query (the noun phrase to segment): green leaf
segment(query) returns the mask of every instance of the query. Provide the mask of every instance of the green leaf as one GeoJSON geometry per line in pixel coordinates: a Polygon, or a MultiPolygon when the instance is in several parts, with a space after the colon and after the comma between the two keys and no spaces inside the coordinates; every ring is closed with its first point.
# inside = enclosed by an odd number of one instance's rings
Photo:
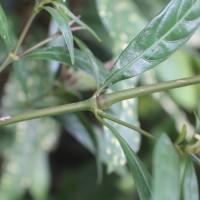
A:
{"type": "Polygon", "coordinates": [[[199,200],[199,193],[197,177],[195,171],[192,161],[189,158],[188,160],[185,169],[183,184],[183,199],[186,200],[199,200]]]}
{"type": "MultiPolygon", "coordinates": [[[[48,118],[39,119],[24,122],[16,124],[16,130],[15,141],[12,146],[7,147],[7,153],[4,164],[2,168],[2,174],[0,182],[0,199],[4,199],[8,200],[19,199],[25,193],[26,189],[30,189],[32,187],[32,183],[33,179],[32,178],[34,170],[35,164],[38,160],[37,153],[39,151],[43,151],[43,152],[51,150],[57,140],[58,130],[59,132],[58,124],[52,119],[48,118]]],[[[41,190],[45,189],[45,191],[40,191],[45,194],[47,186],[40,188],[41,190]]],[[[38,178],[37,181],[41,181],[38,178]]],[[[40,170],[39,168],[36,170],[40,170]]],[[[45,183],[48,184],[48,182],[45,183]]]]}
{"type": "Polygon", "coordinates": [[[174,0],[169,3],[161,13],[151,21],[147,27],[136,37],[122,53],[114,65],[110,73],[107,75],[106,80],[102,88],[107,87],[121,80],[133,77],[142,73],[147,70],[148,70],[162,62],[181,46],[189,39],[200,24],[200,0],[174,0]]]}
{"type": "MultiPolygon", "coordinates": [[[[107,169],[109,173],[114,171],[115,170],[120,167],[123,167],[126,163],[126,159],[123,154],[122,149],[115,137],[112,133],[111,130],[105,127],[104,130],[105,138],[106,150],[108,155],[109,161],[108,169],[107,169]]],[[[119,119],[126,122],[134,125],[138,124],[137,111],[137,102],[132,99],[131,99],[118,104],[114,105],[110,111],[113,115],[118,116],[119,119]],[[130,109],[127,111],[128,108],[132,108],[130,109]]],[[[110,123],[114,129],[115,128],[121,136],[128,144],[132,150],[136,153],[139,151],[140,147],[141,136],[139,133],[119,124],[112,122],[110,122],[110,123]]],[[[117,87],[118,89],[123,88],[125,84],[127,83],[124,82],[120,83],[120,87],[117,87]]]]}
{"type": "Polygon", "coordinates": [[[44,63],[38,62],[44,66],[42,67],[38,67],[38,63],[31,61],[27,61],[21,60],[13,63],[14,67],[4,88],[4,94],[2,98],[2,106],[7,112],[3,114],[9,115],[14,114],[32,109],[35,106],[49,106],[58,102],[58,97],[52,96],[47,95],[50,90],[51,90],[52,86],[52,80],[50,70],[44,63]],[[39,102],[38,97],[40,100],[39,102]]]}
{"type": "MultiPolygon", "coordinates": [[[[0,181],[0,199],[12,200],[17,198],[20,199],[27,189],[34,191],[34,195],[38,197],[46,196],[47,190],[49,186],[48,179],[49,179],[48,174],[43,174],[46,178],[41,176],[42,180],[33,178],[39,172],[35,170],[44,170],[44,164],[40,163],[38,156],[38,153],[45,154],[54,148],[57,142],[59,135],[59,125],[53,118],[42,118],[40,119],[23,122],[12,126],[10,133],[15,136],[14,141],[4,150],[9,153],[4,155],[4,164],[2,167],[2,175],[0,181]],[[38,189],[35,185],[42,186],[38,189]]],[[[21,60],[13,63],[15,65],[4,88],[2,104],[3,110],[1,113],[8,114],[18,113],[28,109],[33,109],[34,107],[42,104],[46,106],[49,104],[47,100],[44,96],[52,86],[52,82],[50,69],[43,64],[45,63],[21,60]],[[38,67],[38,63],[42,64],[42,67],[38,67]]]]}
{"type": "MultiPolygon", "coordinates": [[[[110,165],[110,161],[109,157],[110,153],[113,149],[113,145],[113,141],[114,143],[113,136],[110,141],[112,141],[112,146],[108,146],[106,142],[107,140],[106,136],[100,128],[95,125],[91,125],[90,121],[83,115],[81,113],[77,115],[73,114],[67,116],[59,117],[60,120],[63,125],[64,123],[64,128],[81,144],[88,150],[93,154],[97,156],[96,153],[96,148],[97,148],[95,140],[98,140],[99,148],[99,156],[101,160],[106,166],[110,165]]],[[[126,169],[118,168],[114,171],[120,174],[124,174],[126,169]]],[[[120,161],[124,163],[124,153],[123,156],[123,160],[120,161]]]]}
{"type": "MultiPolygon", "coordinates": [[[[104,141],[105,151],[107,163],[107,173],[109,174],[116,171],[120,170],[126,166],[127,160],[121,147],[120,144],[116,138],[112,133],[112,131],[105,126],[103,127],[104,141]]],[[[116,126],[117,125],[112,123],[112,126],[115,125],[114,127],[117,128],[116,126]]],[[[133,136],[131,137],[134,137],[134,133],[133,131],[133,136]]],[[[122,130],[121,128],[120,126],[120,130],[122,130]]]]}
{"type": "Polygon", "coordinates": [[[0,35],[6,44],[7,46],[10,50],[13,49],[13,48],[15,44],[10,30],[8,24],[6,16],[0,3],[0,35]]]}
{"type": "Polygon", "coordinates": [[[97,170],[97,181],[100,183],[102,179],[102,163],[103,159],[102,155],[102,151],[100,143],[100,139],[98,136],[98,132],[100,131],[95,130],[95,126],[91,126],[90,122],[84,116],[80,114],[76,115],[75,114],[71,114],[71,115],[66,117],[62,117],[61,119],[67,131],[79,142],[84,146],[92,153],[96,156],[97,170]]]}
{"type": "MultiPolygon", "coordinates": [[[[146,23],[141,14],[138,10],[134,3],[129,0],[108,0],[97,0],[98,11],[102,21],[112,39],[113,44],[112,46],[114,58],[118,56],[122,50],[126,47],[131,40],[131,38],[137,35],[144,27],[146,23]]],[[[108,128],[104,128],[105,139],[106,149],[107,154],[109,163],[108,164],[108,172],[111,172],[120,168],[124,167],[126,160],[121,147],[112,133],[108,128]]],[[[138,124],[137,113],[137,99],[130,99],[125,101],[111,107],[109,112],[111,112],[120,119],[132,124],[138,124]],[[127,111],[127,108],[132,108],[127,111]]],[[[140,145],[140,134],[116,123],[112,123],[112,125],[121,135],[130,146],[134,152],[138,152],[140,145]]],[[[128,81],[118,83],[107,92],[113,92],[126,89],[129,87],[134,87],[138,82],[134,80],[126,80],[128,81]]]]}
{"type": "MultiPolygon", "coordinates": [[[[48,48],[44,48],[38,49],[35,51],[29,54],[24,58],[29,59],[48,60],[55,60],[65,64],[70,65],[71,64],[70,60],[70,56],[68,51],[64,48],[60,47],[46,47],[48,48]]],[[[90,62],[85,54],[79,50],[75,49],[74,54],[75,52],[75,61],[74,66],[84,71],[92,76],[94,76],[93,67],[92,63],[90,62]]],[[[103,82],[106,72],[106,70],[103,64],[96,58],[95,59],[95,64],[96,62],[99,68],[99,74],[100,82],[103,82]]]]}
{"type": "Polygon", "coordinates": [[[130,0],[122,0],[124,1],[118,0],[96,0],[97,4],[98,11],[102,21],[112,39],[113,44],[112,47],[113,52],[115,57],[120,55],[121,51],[125,49],[131,41],[134,36],[135,36],[145,27],[146,23],[142,15],[137,8],[137,6],[130,0]]]}
{"type": "Polygon", "coordinates": [[[57,10],[53,8],[45,6],[44,9],[50,13],[54,20],[55,20],[61,31],[67,46],[69,51],[72,64],[74,64],[74,51],[73,36],[70,27],[68,23],[68,19],[66,15],[60,11],[57,10]]]}
{"type": "Polygon", "coordinates": [[[82,51],[85,56],[90,64],[90,65],[92,68],[93,73],[96,81],[97,83],[97,87],[98,89],[100,85],[99,76],[99,68],[97,64],[96,60],[93,54],[89,49],[82,41],[77,38],[75,38],[75,40],[77,44],[82,51]]]}
{"type": "Polygon", "coordinates": [[[179,186],[180,166],[178,154],[176,150],[167,135],[163,134],[156,145],[153,156],[153,174],[154,178],[153,183],[153,200],[177,200],[179,197],[179,186]]]}
{"type": "Polygon", "coordinates": [[[150,188],[151,179],[149,174],[147,170],[144,166],[140,160],[124,139],[122,137],[110,124],[110,122],[109,120],[103,121],[105,120],[100,120],[106,127],[110,129],[119,142],[122,148],[127,160],[132,174],[136,185],[139,196],[141,200],[149,200],[151,196],[151,186],[150,188]]]}
{"type": "Polygon", "coordinates": [[[90,125],[88,120],[82,115],[70,114],[72,115],[60,117],[62,124],[64,124],[64,128],[81,144],[91,152],[94,154],[95,154],[95,149],[96,149],[94,141],[96,136],[95,137],[95,132],[91,126],[90,125]]]}
{"type": "Polygon", "coordinates": [[[100,40],[97,34],[88,26],[82,21],[75,16],[66,6],[66,5],[63,4],[55,1],[51,2],[56,6],[58,10],[61,9],[68,17],[72,19],[78,24],[89,31],[96,39],[100,40]]]}

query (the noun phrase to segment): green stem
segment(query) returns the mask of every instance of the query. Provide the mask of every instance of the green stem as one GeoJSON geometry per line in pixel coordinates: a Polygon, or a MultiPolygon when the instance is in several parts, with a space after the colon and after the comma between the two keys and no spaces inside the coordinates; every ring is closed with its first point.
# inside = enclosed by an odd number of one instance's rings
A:
{"type": "MultiPolygon", "coordinates": [[[[21,59],[25,56],[31,52],[44,45],[48,43],[53,40],[62,35],[61,31],[56,32],[54,35],[53,35],[41,41],[37,44],[26,50],[17,56],[17,59],[21,59]]],[[[78,27],[73,27],[72,26],[71,31],[83,30],[83,27],[77,26],[78,27]]]]}
{"type": "Polygon", "coordinates": [[[45,5],[45,2],[41,1],[39,1],[35,6],[32,13],[25,26],[17,42],[15,49],[14,49],[12,53],[11,51],[5,60],[1,65],[0,68],[0,72],[8,66],[12,61],[17,59],[16,55],[29,29],[36,15],[37,15],[41,8],[44,3],[45,5]]]}
{"type": "Polygon", "coordinates": [[[17,56],[19,60],[20,59],[23,58],[25,56],[36,49],[42,46],[55,39],[62,34],[61,33],[60,31],[58,32],[42,41],[28,49],[23,52],[17,56]]]}
{"type": "Polygon", "coordinates": [[[1,65],[0,68],[0,72],[2,72],[5,68],[6,67],[12,62],[12,60],[9,55],[7,57],[1,65]]]}
{"type": "Polygon", "coordinates": [[[92,99],[87,99],[89,100],[82,101],[80,102],[63,105],[47,108],[42,109],[21,114],[13,116],[5,116],[0,118],[0,127],[4,125],[6,125],[14,123],[37,118],[46,117],[52,116],[59,115],[67,113],[76,112],[80,111],[91,110],[91,103],[92,99]]]}
{"type": "Polygon", "coordinates": [[[200,75],[192,77],[176,80],[159,83],[153,84],[152,85],[142,86],[125,90],[113,93],[101,95],[99,95],[98,100],[98,105],[99,109],[104,110],[108,108],[112,105],[118,102],[132,98],[147,95],[154,93],[163,91],[176,88],[187,86],[195,84],[200,83],[200,75]]]}
{"type": "MultiPolygon", "coordinates": [[[[200,75],[193,77],[187,78],[171,81],[145,86],[143,86],[114,93],[108,94],[101,94],[99,95],[95,93],[90,99],[83,101],[75,103],[58,106],[42,109],[14,116],[13,117],[7,116],[0,118],[0,126],[27,120],[43,117],[65,114],[65,113],[81,111],[87,110],[91,111],[98,116],[99,112],[102,116],[102,114],[100,111],[105,109],[111,106],[112,104],[128,99],[158,92],[165,90],[186,86],[194,84],[200,83],[200,75]]],[[[135,129],[135,127],[131,126],[131,125],[119,120],[115,122],[120,123],[124,123],[122,124],[133,129],[135,129]]],[[[105,118],[109,116],[103,114],[105,118]]],[[[117,119],[112,118],[113,121],[117,119]]],[[[136,130],[139,131],[139,129],[136,130]]]]}
{"type": "Polygon", "coordinates": [[[37,9],[35,8],[32,13],[25,26],[22,32],[15,48],[13,52],[14,55],[18,53],[17,52],[19,49],[22,43],[23,42],[26,35],[34,19],[38,12],[34,11],[37,9]]]}
{"type": "Polygon", "coordinates": [[[112,121],[122,125],[131,129],[138,132],[143,135],[149,138],[154,140],[158,140],[159,139],[149,133],[143,130],[138,127],[132,125],[123,121],[112,116],[102,111],[98,111],[98,115],[103,118],[105,118],[112,121]]]}

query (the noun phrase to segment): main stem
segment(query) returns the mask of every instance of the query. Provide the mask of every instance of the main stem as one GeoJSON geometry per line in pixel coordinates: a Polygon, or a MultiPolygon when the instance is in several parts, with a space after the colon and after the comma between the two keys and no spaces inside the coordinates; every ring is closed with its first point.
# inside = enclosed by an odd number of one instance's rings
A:
{"type": "Polygon", "coordinates": [[[11,51],[5,60],[1,65],[0,68],[0,72],[14,60],[17,59],[16,54],[25,38],[28,31],[34,19],[40,10],[40,7],[43,7],[41,6],[47,2],[41,0],[37,3],[36,4],[31,15],[26,24],[17,42],[15,49],[14,49],[12,53],[11,51]]]}
{"type": "Polygon", "coordinates": [[[0,126],[2,126],[18,122],[29,120],[37,118],[53,116],[59,115],[67,113],[76,112],[80,111],[91,110],[91,99],[87,99],[89,100],[82,101],[80,102],[63,105],[47,108],[42,109],[34,111],[32,111],[17,115],[13,116],[5,116],[0,118],[0,126]]]}
{"type": "Polygon", "coordinates": [[[118,102],[132,98],[138,97],[146,95],[171,89],[178,88],[195,84],[200,83],[200,75],[192,77],[165,82],[153,84],[152,85],[142,86],[125,90],[113,93],[103,95],[99,95],[98,100],[98,105],[99,109],[104,110],[108,108],[112,105],[118,102]]]}
{"type": "MultiPolygon", "coordinates": [[[[13,116],[5,116],[0,118],[0,126],[1,126],[27,120],[44,117],[59,115],[72,112],[83,111],[87,110],[92,112],[95,113],[97,109],[98,110],[104,110],[106,109],[115,103],[132,98],[146,95],[175,88],[187,86],[195,84],[200,83],[200,75],[197,76],[188,78],[187,78],[171,81],[144,86],[139,87],[109,94],[102,94],[98,95],[95,93],[90,99],[83,101],[75,103],[58,106],[42,109],[21,114],[13,116]]],[[[103,116],[107,118],[107,115],[103,116]]]]}

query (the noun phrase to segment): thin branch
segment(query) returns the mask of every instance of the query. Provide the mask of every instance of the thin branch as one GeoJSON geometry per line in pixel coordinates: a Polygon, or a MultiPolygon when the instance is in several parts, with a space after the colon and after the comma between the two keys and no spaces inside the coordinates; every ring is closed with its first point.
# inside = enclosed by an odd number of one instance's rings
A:
{"type": "Polygon", "coordinates": [[[40,47],[55,39],[61,35],[62,34],[60,31],[58,32],[42,41],[28,49],[23,52],[16,57],[19,59],[20,59],[24,57],[26,55],[40,47]]]}
{"type": "MultiPolygon", "coordinates": [[[[51,41],[52,41],[62,35],[61,31],[59,31],[57,32],[53,35],[49,37],[44,40],[43,40],[37,44],[26,50],[17,56],[17,59],[21,59],[28,54],[42,46],[50,42],[51,41]]],[[[71,31],[76,31],[85,29],[86,28],[79,26],[75,26],[77,27],[73,27],[72,26],[71,31]]]]}
{"type": "Polygon", "coordinates": [[[102,111],[99,111],[98,114],[99,115],[103,118],[105,118],[112,121],[122,125],[133,130],[138,132],[143,135],[149,138],[154,140],[158,140],[158,138],[157,138],[146,131],[141,129],[140,128],[125,122],[112,116],[113,115],[110,115],[102,111]]]}
{"type": "MultiPolygon", "coordinates": [[[[5,60],[0,66],[0,72],[6,67],[13,61],[17,59],[16,54],[25,38],[28,31],[33,21],[40,10],[43,4],[45,4],[45,2],[41,1],[37,3],[36,3],[31,14],[31,15],[28,20],[18,40],[15,48],[13,52],[10,52],[5,60]]],[[[48,3],[47,1],[46,3],[48,3]]]]}
{"type": "Polygon", "coordinates": [[[200,83],[200,75],[197,76],[186,78],[170,81],[159,83],[154,84],[145,86],[142,86],[125,90],[108,94],[100,95],[99,94],[98,101],[98,105],[99,109],[104,110],[108,108],[112,105],[118,102],[129,99],[142,96],[147,95],[158,92],[165,91],[171,89],[188,86],[191,85],[200,83]]]}

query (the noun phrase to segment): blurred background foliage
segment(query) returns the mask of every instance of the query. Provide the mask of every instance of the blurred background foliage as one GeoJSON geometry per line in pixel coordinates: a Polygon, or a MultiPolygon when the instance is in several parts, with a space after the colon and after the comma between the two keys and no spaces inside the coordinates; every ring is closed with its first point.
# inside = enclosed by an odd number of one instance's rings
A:
{"type": "MultiPolygon", "coordinates": [[[[132,179],[125,165],[126,161],[116,140],[107,129],[102,129],[90,113],[79,113],[51,118],[39,119],[20,123],[0,128],[0,165],[1,169],[0,190],[0,200],[43,200],[47,199],[54,200],[111,199],[115,200],[130,199],[138,199],[132,179]],[[102,161],[104,162],[104,172],[102,184],[96,184],[97,176],[96,163],[94,158],[95,150],[94,141],[96,137],[99,141],[102,161]]],[[[65,64],[49,61],[36,61],[28,59],[15,63],[0,74],[0,89],[1,105],[0,109],[1,115],[15,114],[34,109],[72,102],[85,99],[91,96],[95,90],[96,85],[94,79],[83,71],[65,64]]],[[[128,44],[163,7],[167,4],[170,0],[122,0],[69,0],[65,2],[75,15],[81,15],[81,19],[98,33],[102,41],[98,42],[86,31],[74,32],[75,35],[84,41],[102,65],[105,65],[105,71],[110,68],[119,54],[128,44]]],[[[110,111],[127,122],[140,126],[149,132],[158,136],[164,132],[169,134],[171,138],[175,140],[183,124],[187,125],[189,133],[193,134],[196,124],[194,112],[199,113],[199,86],[190,86],[128,101],[112,107],[110,111]]],[[[137,79],[123,81],[110,89],[114,91],[136,86],[181,78],[195,75],[200,73],[200,30],[198,30],[189,42],[184,47],[155,69],[145,73],[137,79]]],[[[2,5],[6,13],[15,38],[19,35],[32,11],[34,0],[11,0],[7,1],[1,0],[2,5]]],[[[47,13],[43,11],[38,16],[34,22],[25,40],[23,47],[25,49],[43,39],[48,35],[56,32],[57,28],[54,22],[47,13]]],[[[142,137],[138,133],[131,131],[131,138],[129,131],[120,127],[116,128],[130,141],[130,145],[139,155],[146,165],[151,170],[152,151],[154,143],[142,137]]],[[[0,63],[6,56],[4,43],[0,39],[0,63]]],[[[55,40],[51,45],[65,47],[62,37],[55,40]]],[[[197,168],[197,177],[200,176],[200,172],[197,168]]]]}

